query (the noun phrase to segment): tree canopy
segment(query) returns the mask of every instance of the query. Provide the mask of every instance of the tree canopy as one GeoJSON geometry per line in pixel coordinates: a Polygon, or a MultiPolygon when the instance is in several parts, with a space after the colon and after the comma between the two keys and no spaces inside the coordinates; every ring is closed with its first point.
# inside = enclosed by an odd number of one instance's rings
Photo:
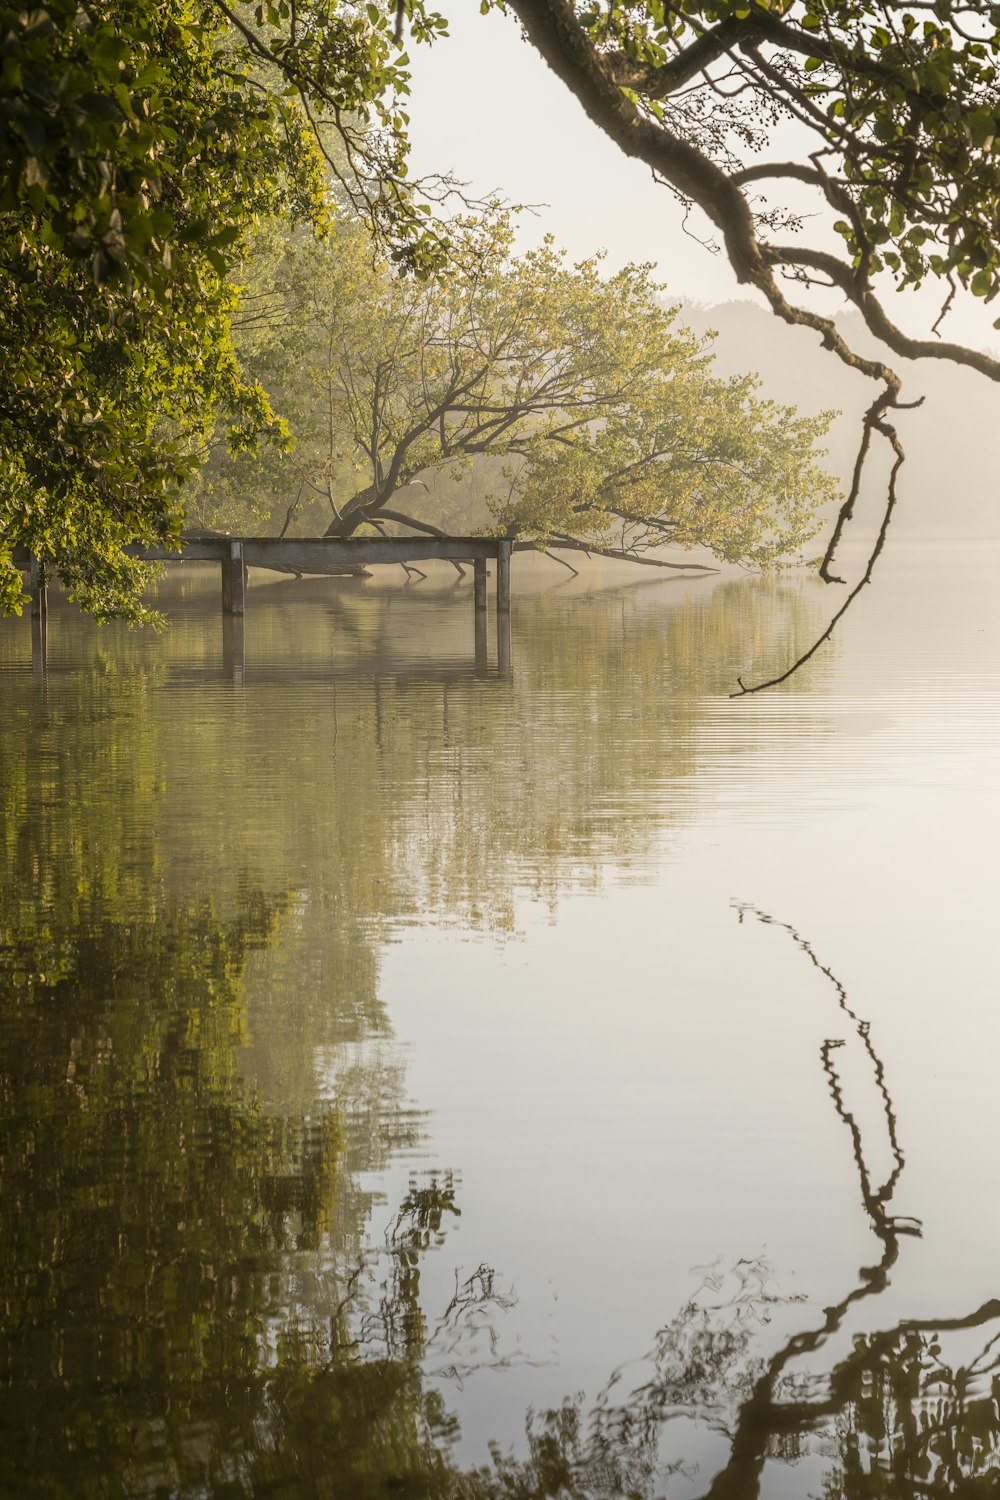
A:
{"type": "MultiPolygon", "coordinates": [[[[370,224],[392,265],[424,276],[457,247],[433,211],[434,185],[411,188],[406,171],[408,64],[403,31],[419,43],[442,35],[446,22],[419,0],[389,7],[324,0],[228,5],[222,0],[143,0],[136,5],[55,0],[32,10],[0,5],[1,100],[0,285],[5,311],[0,402],[0,608],[16,607],[21,593],[12,548],[23,543],[57,570],[77,597],[95,612],[140,615],[137,568],[125,544],[168,539],[180,530],[179,489],[203,457],[207,433],[222,415],[235,448],[285,437],[263,390],[241,372],[232,347],[233,271],[262,215],[275,214],[323,228],[337,199],[370,224]]],[[[959,287],[988,302],[1000,291],[1000,171],[995,153],[1000,8],[944,0],[900,6],[881,0],[652,0],[595,8],[586,0],[505,0],[528,37],[602,130],[711,221],[740,280],[758,289],[781,318],[811,327],[848,364],[881,383],[866,420],[860,459],[878,433],[902,454],[886,413],[900,402],[900,378],[881,356],[855,350],[809,294],[816,284],[841,291],[896,355],[953,359],[1000,379],[1000,361],[938,337],[912,338],[887,315],[882,289],[941,282],[943,315],[959,287]]],[[[821,571],[832,579],[833,554],[858,495],[850,490],[821,571]]]]}
{"type": "MultiPolygon", "coordinates": [[[[755,377],[723,379],[713,375],[710,342],[683,328],[646,265],[607,274],[598,256],[573,265],[550,239],[525,255],[512,254],[512,220],[500,210],[451,224],[449,275],[424,281],[396,277],[384,259],[374,259],[364,227],[342,221],[325,241],[294,238],[276,266],[269,253],[247,296],[246,362],[287,413],[297,443],[291,457],[270,465],[258,480],[297,505],[318,496],[328,535],[351,536],[362,526],[398,525],[420,531],[490,529],[545,547],[589,550],[672,566],[696,566],[651,556],[665,543],[706,547],[718,558],[764,565],[807,542],[837,491],[814,446],[826,430],[830,414],[807,418],[759,397],[755,377]]],[[[254,488],[254,461],[212,467],[208,477],[226,514],[226,487],[254,488]]],[[[315,531],[315,505],[304,512],[315,531]]]]}
{"type": "Polygon", "coordinates": [[[703,212],[741,283],[756,289],[780,318],[816,330],[827,349],[880,386],[864,421],[855,473],[819,569],[825,582],[845,582],[833,572],[838,546],[855,507],[873,437],[885,439],[892,464],[882,523],[865,569],[831,622],[830,631],[872,575],[897,501],[896,476],[905,454],[890,415],[902,402],[900,377],[884,355],[952,360],[999,380],[1000,360],[939,336],[959,288],[989,304],[1000,291],[1000,157],[994,149],[1000,118],[1000,7],[946,0],[734,0],[629,0],[598,7],[585,0],[496,0],[520,20],[526,37],[580,102],[592,121],[629,156],[643,162],[678,198],[703,212]],[[905,332],[886,311],[884,291],[915,289],[928,282],[941,286],[937,315],[923,338],[905,332]],[[843,294],[885,348],[874,353],[854,347],[814,294],[816,287],[843,294]]]}
{"type": "Polygon", "coordinates": [[[51,1],[35,10],[0,4],[0,58],[4,74],[0,112],[0,296],[4,310],[0,366],[0,609],[17,608],[21,589],[12,549],[22,543],[58,572],[77,598],[97,614],[144,614],[137,595],[142,572],[123,550],[129,542],[165,541],[180,531],[179,489],[202,457],[206,433],[219,413],[227,420],[232,446],[284,437],[262,389],[241,377],[229,336],[234,294],[229,272],[262,214],[280,214],[323,229],[334,197],[330,163],[337,164],[337,192],[357,202],[409,266],[423,265],[434,239],[405,184],[405,138],[397,101],[406,71],[386,17],[323,0],[256,6],[174,0],[51,1]]]}
{"type": "Polygon", "coordinates": [[[1000,41],[1000,8],[937,0],[932,4],[888,4],[878,0],[685,0],[684,5],[628,4],[598,9],[566,0],[509,0],[527,35],[593,118],[629,154],[647,162],[679,195],[702,210],[717,230],[740,281],[757,287],[781,316],[816,327],[843,358],[870,374],[882,374],[880,365],[848,350],[830,320],[794,304],[778,279],[785,273],[804,286],[815,280],[836,287],[861,310],[873,331],[898,355],[961,359],[996,379],[1000,365],[989,357],[944,341],[911,339],[894,326],[877,295],[875,278],[884,271],[900,289],[943,277],[948,301],[956,284],[991,302],[1000,290],[996,227],[1000,210],[1000,165],[993,150],[1000,107],[996,62],[1000,41]],[[823,241],[810,223],[810,244],[797,237],[806,216],[821,212],[833,234],[823,241]],[[809,208],[780,201],[792,183],[810,190],[809,208]]]}

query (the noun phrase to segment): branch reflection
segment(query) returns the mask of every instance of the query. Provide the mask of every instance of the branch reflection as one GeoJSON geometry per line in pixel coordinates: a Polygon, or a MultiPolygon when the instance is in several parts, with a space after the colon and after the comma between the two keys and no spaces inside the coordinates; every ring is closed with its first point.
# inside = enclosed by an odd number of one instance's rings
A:
{"type": "Polygon", "coordinates": [[[701,1494],[704,1500],[769,1500],[765,1467],[819,1455],[824,1466],[822,1500],[862,1500],[993,1496],[1000,1486],[1000,1301],[992,1298],[964,1317],[908,1319],[883,1332],[857,1333],[821,1383],[793,1367],[829,1342],[859,1302],[884,1292],[904,1238],[921,1234],[919,1222],[890,1212],[904,1164],[891,1092],[867,1022],[851,1006],[844,986],[796,929],[749,905],[737,907],[741,923],[749,917],[784,931],[827,979],[867,1058],[880,1102],[893,1165],[878,1185],[868,1165],[876,1144],[847,1104],[837,1056],[847,1039],[830,1037],[821,1044],[820,1059],[836,1112],[850,1134],[863,1205],[883,1250],[875,1267],[867,1267],[817,1326],[795,1332],[765,1361],[752,1352],[774,1306],[796,1300],[779,1295],[764,1259],[742,1260],[726,1275],[712,1268],[688,1303],[658,1335],[650,1358],[651,1374],[624,1400],[613,1399],[623,1373],[616,1371],[586,1420],[578,1401],[529,1424],[530,1458],[520,1467],[501,1461],[481,1492],[492,1497],[521,1495],[650,1496],[669,1493],[674,1477],[684,1477],[690,1495],[697,1467],[662,1458],[663,1432],[676,1417],[694,1420],[726,1438],[730,1455],[701,1494]]]}

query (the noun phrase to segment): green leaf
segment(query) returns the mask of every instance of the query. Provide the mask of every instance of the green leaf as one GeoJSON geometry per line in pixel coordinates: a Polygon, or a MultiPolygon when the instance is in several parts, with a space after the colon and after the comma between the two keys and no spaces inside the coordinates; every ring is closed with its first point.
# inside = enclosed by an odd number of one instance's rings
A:
{"type": "Polygon", "coordinates": [[[14,100],[9,108],[9,116],[11,123],[32,154],[39,157],[43,155],[48,141],[48,137],[43,121],[31,112],[22,101],[14,100]]]}

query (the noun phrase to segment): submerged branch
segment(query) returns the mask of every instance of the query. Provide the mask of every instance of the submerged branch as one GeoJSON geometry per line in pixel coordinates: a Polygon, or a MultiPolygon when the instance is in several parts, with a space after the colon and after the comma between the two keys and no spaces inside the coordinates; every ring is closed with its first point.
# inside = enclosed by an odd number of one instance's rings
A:
{"type": "MultiPolygon", "coordinates": [[[[691,572],[703,575],[719,574],[720,569],[706,564],[688,563],[677,563],[632,552],[580,541],[562,533],[552,532],[549,548],[578,551],[589,557],[593,555],[640,565],[681,572],[691,572]]],[[[514,550],[538,550],[536,542],[515,542],[514,550]]]]}
{"type": "Polygon", "coordinates": [[[571,563],[557,555],[554,549],[545,549],[540,546],[536,546],[535,550],[542,555],[551,557],[551,560],[568,570],[574,577],[580,576],[578,571],[571,563]]]}

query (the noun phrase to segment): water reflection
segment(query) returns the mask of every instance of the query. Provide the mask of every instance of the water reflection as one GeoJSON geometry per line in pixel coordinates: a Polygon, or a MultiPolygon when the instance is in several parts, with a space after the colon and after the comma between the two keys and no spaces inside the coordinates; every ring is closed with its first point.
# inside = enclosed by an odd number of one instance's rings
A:
{"type": "Polygon", "coordinates": [[[651,1496],[669,1492],[671,1478],[695,1479],[698,1464],[664,1460],[661,1448],[665,1426],[681,1417],[704,1424],[725,1437],[730,1455],[706,1487],[697,1486],[704,1500],[750,1500],[807,1491],[783,1485],[779,1471],[812,1454],[823,1454],[823,1500],[994,1494],[1000,1474],[1000,1299],[991,1299],[964,1317],[909,1319],[885,1331],[853,1334],[850,1348],[821,1379],[794,1367],[832,1341],[858,1303],[884,1291],[905,1237],[920,1234],[918,1222],[889,1212],[904,1166],[891,1092],[867,1022],[852,1009],[844,986],[796,930],[751,907],[738,912],[783,929],[831,984],[871,1070],[892,1162],[886,1178],[876,1186],[868,1162],[879,1150],[848,1107],[836,1059],[847,1038],[830,1038],[821,1047],[821,1062],[836,1113],[849,1133],[864,1208],[882,1249],[877,1265],[861,1268],[857,1282],[825,1314],[821,1325],[795,1330],[766,1361],[756,1353],[761,1332],[779,1308],[801,1300],[782,1294],[764,1257],[741,1260],[727,1273],[712,1267],[693,1296],[657,1337],[644,1365],[643,1378],[624,1400],[618,1393],[630,1371],[616,1370],[589,1413],[577,1398],[528,1422],[529,1458],[519,1463],[496,1453],[493,1474],[481,1473],[474,1493],[486,1496],[651,1496]]]}
{"type": "MultiPolygon", "coordinates": [[[[337,924],[431,911],[445,920],[509,922],[513,888],[520,881],[552,896],[608,858],[640,858],[664,820],[679,812],[661,804],[650,820],[650,799],[696,770],[696,735],[716,690],[728,691],[736,663],[762,665],[807,636],[825,606],[803,580],[730,580],[703,594],[640,587],[585,596],[572,607],[572,630],[557,596],[534,600],[531,630],[519,637],[517,682],[476,682],[469,660],[474,611],[435,609],[433,597],[375,599],[348,588],[322,593],[266,598],[245,618],[247,696],[231,699],[217,693],[220,619],[212,580],[195,579],[163,638],[89,627],[68,609],[50,609],[50,670],[38,696],[18,694],[14,718],[0,726],[6,831],[45,843],[43,775],[61,802],[60,820],[75,820],[83,803],[112,825],[101,830],[99,848],[135,851],[179,895],[197,878],[214,890],[243,882],[316,891],[342,915],[337,924]],[[10,784],[28,771],[19,801],[10,784]]],[[[0,654],[12,666],[24,650],[17,631],[4,626],[0,654]]],[[[230,621],[230,672],[237,672],[239,622],[230,621]]]]}
{"type": "MultiPolygon", "coordinates": [[[[799,580],[732,580],[706,590],[622,589],[515,602],[515,677],[498,680],[472,610],[344,588],[256,601],[220,672],[218,612],[193,583],[162,640],[79,627],[53,606],[44,679],[31,676],[28,630],[0,635],[8,710],[0,722],[0,1292],[0,1492],[14,1496],[439,1496],[465,1500],[566,1495],[699,1495],[768,1500],[989,1493],[997,1472],[1000,1304],[934,1319],[899,1317],[890,1289],[919,1227],[896,1209],[905,1164],[889,1072],[859,1005],[798,932],[747,906],[739,941],[761,922],[829,987],[841,1024],[814,1050],[816,1094],[828,1091],[878,1254],[822,1311],[754,1244],[698,1274],[688,1296],[654,1272],[639,1288],[645,1329],[660,1327],[646,1358],[578,1398],[573,1368],[552,1368],[522,1443],[469,1459],[460,1396],[480,1380],[499,1393],[555,1355],[505,1254],[469,1221],[501,1187],[471,1172],[459,1146],[434,1147],[436,1094],[417,1097],[384,980],[387,962],[413,964],[412,992],[450,977],[420,970],[413,933],[516,934],[527,900],[556,919],[572,895],[650,874],[717,792],[704,767],[722,744],[729,787],[754,757],[753,731],[723,731],[736,672],[765,673],[811,635],[826,603],[799,580]]],[[[457,1033],[475,1006],[498,1020],[464,1055],[474,1091],[487,1093],[503,1031],[525,1025],[509,1054],[523,1069],[555,1025],[566,1076],[550,1080],[566,1153],[590,1150],[567,1084],[584,1010],[519,1017],[516,971],[492,992],[479,962],[449,1021],[457,1033]]],[[[665,1047],[679,1048],[686,1016],[711,997],[672,967],[656,987],[665,1047]]],[[[584,1158],[584,1216],[607,1218],[627,1251],[634,1229],[584,1158]]],[[[821,707],[789,693],[753,713],[789,714],[813,751],[830,729],[821,707]]],[[[602,1049],[623,1045],[621,994],[633,982],[623,957],[601,1002],[602,1049]]],[[[522,1241],[535,1234],[530,1140],[509,1214],[522,1241]]],[[[510,1086],[486,1126],[517,1147],[517,1091],[510,1086]]],[[[589,1291],[588,1319],[630,1273],[626,1254],[589,1291]]],[[[582,1250],[560,1227],[558,1272],[570,1273],[582,1250]]],[[[636,897],[634,923],[665,926],[664,910],[636,897]]],[[[726,1149],[754,1172],[753,1145],[736,1140],[726,1149]]],[[[457,1067],[448,1036],[438,1068],[457,1067]]],[[[697,1103],[678,1089],[679,1119],[697,1103]]]]}
{"type": "MultiPolygon", "coordinates": [[[[321,1421],[325,1441],[338,1450],[337,1471],[391,1467],[391,1429],[433,1422],[436,1406],[421,1390],[416,1365],[432,1351],[458,1364],[480,1358],[493,1314],[509,1297],[486,1265],[465,1281],[432,1327],[419,1301],[420,1267],[459,1211],[452,1174],[416,1174],[381,1246],[367,1233],[375,1199],[357,1181],[366,1143],[353,1126],[360,1112],[346,1090],[311,1117],[277,1117],[242,1082],[235,1062],[246,1024],[241,990],[248,954],[275,941],[283,906],[251,892],[234,920],[223,920],[208,901],[184,909],[170,902],[144,918],[117,919],[108,902],[53,890],[40,925],[19,923],[5,902],[0,953],[0,1159],[3,1163],[0,1376],[4,1390],[0,1482],[4,1495],[303,1493],[297,1464],[319,1462],[309,1425],[321,1421]],[[307,1450],[280,1453],[300,1426],[307,1450]]],[[[359,1078],[345,1075],[380,1100],[391,1138],[371,1141],[375,1155],[401,1146],[391,1079],[359,1078]]]]}
{"type": "MultiPolygon", "coordinates": [[[[373,1205],[356,1180],[365,1144],[354,1134],[351,1166],[344,1148],[353,1101],[341,1095],[314,1118],[275,1118],[247,1091],[234,1066],[244,1024],[240,990],[249,954],[275,942],[284,906],[250,893],[236,921],[222,921],[209,903],[116,922],[105,904],[53,898],[45,931],[4,922],[0,1026],[4,1111],[0,1124],[4,1407],[0,1475],[7,1495],[107,1494],[110,1474],[132,1495],[384,1494],[503,1497],[660,1495],[669,1478],[695,1472],[660,1453],[665,1424],[684,1416],[726,1434],[731,1456],[704,1491],[709,1500],[753,1500],[767,1495],[766,1466],[823,1451],[829,1500],[969,1493],[977,1477],[994,1484],[1000,1455],[1000,1301],[991,1301],[963,1318],[909,1320],[884,1332],[859,1334],[822,1380],[795,1368],[833,1339],[857,1304],[884,1291],[904,1238],[920,1227],[890,1211],[904,1165],[890,1088],[867,1022],[852,1009],[843,985],[793,928],[784,929],[831,983],[854,1037],[829,1037],[820,1049],[823,1074],[854,1153],[862,1201],[882,1253],[817,1325],[798,1329],[763,1361],[759,1337],[778,1307],[790,1305],[761,1256],[709,1272],[680,1312],[658,1333],[638,1384],[621,1400],[630,1372],[617,1370],[590,1412],[577,1401],[529,1420],[527,1458],[494,1454],[492,1468],[464,1473],[449,1456],[455,1421],[420,1372],[429,1357],[451,1379],[498,1359],[494,1324],[513,1300],[491,1267],[480,1265],[433,1320],[420,1303],[420,1267],[460,1210],[452,1174],[415,1175],[378,1249],[365,1236],[373,1205]],[[892,1165],[880,1183],[868,1165],[880,1148],[848,1106],[838,1057],[853,1039],[878,1096],[892,1165]]],[[[389,1081],[366,1080],[367,1090],[392,1095],[389,1081]]],[[[741,907],[739,915],[782,927],[765,914],[741,907]]]]}

